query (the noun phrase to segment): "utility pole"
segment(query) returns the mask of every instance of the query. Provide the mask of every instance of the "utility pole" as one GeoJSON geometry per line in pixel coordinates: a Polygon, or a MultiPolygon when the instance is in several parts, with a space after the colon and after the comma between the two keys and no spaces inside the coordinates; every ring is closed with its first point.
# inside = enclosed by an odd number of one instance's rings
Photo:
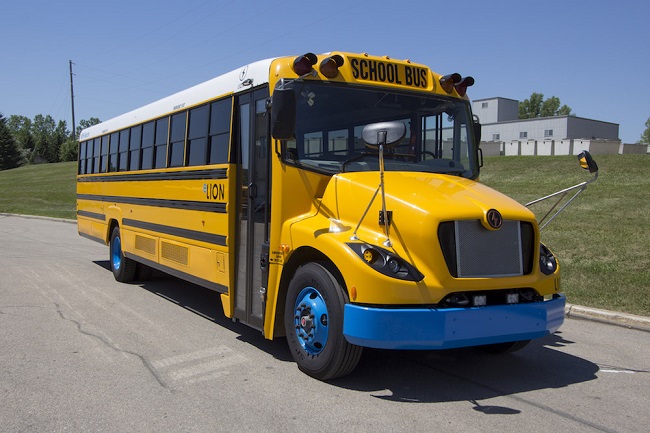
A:
{"type": "Polygon", "coordinates": [[[75,117],[74,102],[73,81],[73,74],[72,67],[73,63],[70,59],[69,61],[70,77],[70,89],[71,97],[72,119],[72,138],[76,140],[76,132],[75,117]]]}

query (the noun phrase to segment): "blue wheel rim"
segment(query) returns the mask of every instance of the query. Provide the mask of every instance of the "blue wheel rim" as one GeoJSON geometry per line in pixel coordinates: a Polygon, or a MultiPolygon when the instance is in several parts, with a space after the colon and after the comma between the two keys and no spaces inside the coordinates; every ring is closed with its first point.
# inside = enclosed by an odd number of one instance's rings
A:
{"type": "Polygon", "coordinates": [[[294,308],[294,320],[295,330],[298,341],[303,349],[310,355],[315,356],[322,352],[326,345],[328,337],[328,332],[329,316],[327,306],[321,294],[314,287],[305,287],[297,296],[294,308]]]}
{"type": "Polygon", "coordinates": [[[121,253],[121,241],[119,236],[114,238],[111,249],[111,259],[114,270],[119,270],[121,265],[122,258],[121,253]]]}

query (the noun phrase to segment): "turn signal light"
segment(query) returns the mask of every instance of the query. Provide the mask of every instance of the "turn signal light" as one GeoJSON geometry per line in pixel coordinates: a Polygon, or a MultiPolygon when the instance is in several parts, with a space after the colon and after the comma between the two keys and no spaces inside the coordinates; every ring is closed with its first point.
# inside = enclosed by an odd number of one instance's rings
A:
{"type": "Polygon", "coordinates": [[[462,97],[466,95],[467,87],[474,85],[475,81],[472,76],[468,76],[464,78],[460,81],[460,82],[454,85],[458,94],[462,97]]]}
{"type": "Polygon", "coordinates": [[[339,72],[338,68],[344,64],[344,60],[342,56],[338,55],[334,55],[323,60],[320,64],[320,72],[326,77],[331,79],[336,77],[339,72]]]}
{"type": "Polygon", "coordinates": [[[309,73],[313,71],[313,65],[317,63],[317,58],[315,54],[311,53],[307,53],[303,55],[296,58],[293,63],[293,70],[298,76],[302,76],[309,73]]]}
{"type": "Polygon", "coordinates": [[[461,75],[457,73],[453,73],[448,75],[442,76],[439,81],[442,88],[448,93],[452,92],[455,84],[461,82],[461,75]]]}

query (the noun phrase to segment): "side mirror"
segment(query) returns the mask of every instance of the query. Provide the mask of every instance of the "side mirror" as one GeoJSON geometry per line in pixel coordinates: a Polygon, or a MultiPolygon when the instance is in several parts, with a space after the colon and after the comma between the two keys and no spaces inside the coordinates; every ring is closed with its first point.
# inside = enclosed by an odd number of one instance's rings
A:
{"type": "Polygon", "coordinates": [[[475,118],[473,122],[474,132],[474,136],[477,147],[480,144],[481,140],[482,130],[482,126],[480,122],[479,122],[477,118],[475,118]]]}
{"type": "Polygon", "coordinates": [[[366,125],[363,129],[362,134],[362,138],[366,145],[370,147],[376,148],[382,145],[388,147],[393,146],[400,142],[406,133],[406,127],[404,123],[399,121],[392,121],[390,122],[383,122],[366,125]]]}
{"type": "Polygon", "coordinates": [[[282,89],[277,88],[273,91],[271,110],[271,133],[273,138],[281,140],[288,140],[294,138],[296,117],[296,106],[295,93],[293,89],[286,88],[282,89]]]}
{"type": "Polygon", "coordinates": [[[481,122],[479,122],[478,116],[474,114],[474,139],[476,140],[476,144],[477,146],[482,143],[481,142],[481,122]]]}
{"type": "Polygon", "coordinates": [[[589,171],[590,173],[594,173],[598,172],[598,168],[597,164],[591,155],[588,151],[582,151],[578,156],[579,161],[582,168],[589,171]]]}

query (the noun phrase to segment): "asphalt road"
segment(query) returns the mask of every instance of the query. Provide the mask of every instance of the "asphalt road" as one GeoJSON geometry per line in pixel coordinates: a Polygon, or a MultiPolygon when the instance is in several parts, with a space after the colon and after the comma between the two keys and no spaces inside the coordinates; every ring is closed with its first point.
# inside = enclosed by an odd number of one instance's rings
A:
{"type": "Polygon", "coordinates": [[[647,432],[650,424],[650,333],[582,320],[568,319],[560,332],[534,343],[515,355],[491,356],[469,349],[439,352],[398,352],[367,350],[353,375],[325,384],[300,373],[292,361],[284,340],[267,341],[256,331],[224,318],[217,294],[160,274],[147,283],[117,284],[108,268],[108,248],[78,236],[74,223],[0,215],[0,432],[92,431],[97,432],[245,431],[266,432],[349,432],[430,431],[453,432],[590,432],[594,431],[647,432]]]}

